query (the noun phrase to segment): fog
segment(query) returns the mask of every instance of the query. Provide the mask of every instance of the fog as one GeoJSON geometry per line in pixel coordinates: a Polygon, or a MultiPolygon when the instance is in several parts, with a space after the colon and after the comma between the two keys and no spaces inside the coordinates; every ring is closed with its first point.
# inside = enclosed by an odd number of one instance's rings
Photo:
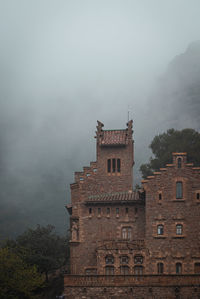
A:
{"type": "MultiPolygon", "coordinates": [[[[3,236],[13,236],[38,223],[45,225],[49,223],[54,224],[58,232],[67,233],[67,215],[64,206],[70,199],[69,184],[73,182],[73,172],[78,171],[95,159],[95,141],[94,136],[97,119],[104,123],[106,129],[125,128],[129,111],[129,116],[134,122],[135,156],[135,183],[140,182],[139,166],[148,160],[150,153],[148,146],[154,136],[171,127],[179,128],[192,127],[199,130],[199,100],[188,115],[188,104],[181,106],[181,112],[185,115],[184,119],[180,117],[178,99],[175,95],[170,103],[172,83],[179,92],[180,83],[176,78],[177,71],[171,75],[171,61],[176,61],[176,56],[186,52],[191,43],[200,39],[199,1],[170,0],[166,1],[156,0],[144,0],[140,1],[128,0],[83,0],[54,0],[23,0],[0,0],[0,169],[1,231],[3,236]],[[170,84],[168,78],[172,78],[170,84]]],[[[191,76],[183,77],[184,82],[191,76]]]]}

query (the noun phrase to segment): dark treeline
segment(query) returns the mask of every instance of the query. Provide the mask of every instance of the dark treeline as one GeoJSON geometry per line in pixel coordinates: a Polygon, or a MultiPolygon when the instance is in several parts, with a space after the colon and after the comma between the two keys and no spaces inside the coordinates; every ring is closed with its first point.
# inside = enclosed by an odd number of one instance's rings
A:
{"type": "MultiPolygon", "coordinates": [[[[10,239],[3,241],[0,250],[0,297],[3,299],[9,299],[14,298],[18,299],[27,298],[46,298],[45,293],[54,284],[53,280],[57,279],[63,275],[69,268],[68,262],[69,260],[69,252],[68,239],[57,235],[54,231],[54,227],[50,225],[43,227],[39,225],[34,229],[29,229],[15,239],[10,239]]],[[[58,296],[62,291],[63,283],[61,283],[61,289],[55,289],[53,293],[57,293],[58,296]]]]}

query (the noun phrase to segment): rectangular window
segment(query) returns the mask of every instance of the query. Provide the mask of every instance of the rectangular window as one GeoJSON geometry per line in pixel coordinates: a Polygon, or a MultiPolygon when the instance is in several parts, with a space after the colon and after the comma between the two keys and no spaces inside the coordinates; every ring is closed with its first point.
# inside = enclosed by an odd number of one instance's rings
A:
{"type": "Polygon", "coordinates": [[[121,170],[121,166],[120,159],[117,159],[117,172],[120,172],[121,170]]]}
{"type": "Polygon", "coordinates": [[[181,274],[182,272],[182,264],[180,263],[176,263],[176,274],[181,274]]]}
{"type": "Polygon", "coordinates": [[[111,171],[111,159],[108,159],[107,162],[107,170],[109,174],[111,171]]]}
{"type": "Polygon", "coordinates": [[[125,209],[126,214],[128,214],[128,208],[125,209]]]}
{"type": "Polygon", "coordinates": [[[137,275],[142,275],[143,273],[143,267],[141,266],[135,266],[134,269],[134,274],[137,275]]]}
{"type": "Polygon", "coordinates": [[[116,159],[112,159],[112,172],[115,172],[116,170],[116,159]]]}
{"type": "Polygon", "coordinates": [[[182,199],[183,197],[182,182],[177,182],[176,185],[176,199],[182,199]]]}
{"type": "Polygon", "coordinates": [[[105,269],[105,274],[108,275],[114,275],[114,267],[110,266],[106,266],[105,269]]]}
{"type": "Polygon", "coordinates": [[[107,208],[107,213],[109,216],[110,212],[110,208],[107,208]]]}
{"type": "Polygon", "coordinates": [[[196,199],[199,200],[200,198],[200,193],[196,193],[196,199]]]}
{"type": "Polygon", "coordinates": [[[164,226],[162,225],[158,225],[157,228],[157,234],[159,235],[163,235],[164,233],[164,226]]]}
{"type": "Polygon", "coordinates": [[[162,195],[163,194],[159,193],[159,200],[162,200],[162,195]]]}
{"type": "Polygon", "coordinates": [[[89,208],[89,214],[92,214],[92,208],[89,208]]]}
{"type": "Polygon", "coordinates": [[[164,270],[164,266],[163,263],[158,263],[157,266],[157,270],[158,274],[163,274],[164,270]]]}
{"type": "Polygon", "coordinates": [[[119,215],[119,208],[116,208],[116,214],[119,215]]]}
{"type": "Polygon", "coordinates": [[[98,208],[98,213],[100,216],[101,212],[101,208],[98,208]]]}
{"type": "Polygon", "coordinates": [[[183,226],[181,224],[177,224],[176,227],[176,234],[178,235],[182,235],[183,226]]]}

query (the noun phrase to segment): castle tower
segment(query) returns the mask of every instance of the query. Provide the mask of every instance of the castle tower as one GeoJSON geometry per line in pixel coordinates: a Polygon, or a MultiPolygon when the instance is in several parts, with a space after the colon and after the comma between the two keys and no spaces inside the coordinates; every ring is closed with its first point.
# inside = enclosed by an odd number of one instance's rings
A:
{"type": "Polygon", "coordinates": [[[71,238],[70,244],[71,260],[71,273],[76,274],[97,273],[102,275],[105,271],[105,257],[108,251],[102,250],[106,242],[111,242],[113,246],[122,246],[126,252],[128,247],[133,246],[131,242],[144,238],[144,201],[140,199],[138,193],[133,192],[133,168],[134,160],[133,155],[132,120],[127,123],[127,128],[119,130],[103,130],[103,124],[98,121],[96,136],[96,142],[97,162],[91,162],[89,167],[83,167],[83,172],[75,172],[75,183],[71,184],[71,205],[66,206],[70,214],[71,238]],[[115,243],[123,241],[121,245],[115,243]]]}
{"type": "Polygon", "coordinates": [[[103,130],[103,124],[98,121],[97,129],[95,138],[96,138],[97,165],[98,172],[98,176],[99,180],[103,182],[103,186],[100,191],[103,192],[113,192],[132,191],[133,187],[133,175],[134,155],[132,133],[132,125],[133,121],[132,120],[127,123],[127,128],[119,130],[103,130]]]}

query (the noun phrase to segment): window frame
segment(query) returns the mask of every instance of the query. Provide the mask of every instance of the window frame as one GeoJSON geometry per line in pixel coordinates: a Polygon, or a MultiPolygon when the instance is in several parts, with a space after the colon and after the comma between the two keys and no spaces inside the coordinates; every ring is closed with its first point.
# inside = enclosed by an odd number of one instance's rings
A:
{"type": "Polygon", "coordinates": [[[178,262],[175,264],[176,275],[177,274],[182,274],[182,263],[178,262]]]}
{"type": "Polygon", "coordinates": [[[177,181],[176,184],[176,199],[183,199],[183,182],[181,181],[177,181]]]}
{"type": "Polygon", "coordinates": [[[163,274],[164,272],[164,263],[163,262],[159,262],[158,264],[157,262],[157,273],[159,274],[163,274]]]}
{"type": "Polygon", "coordinates": [[[178,223],[177,225],[176,223],[176,235],[179,236],[183,235],[183,224],[178,223]]]}
{"type": "Polygon", "coordinates": [[[125,240],[131,240],[132,236],[132,227],[122,227],[121,231],[122,235],[122,239],[125,240]]]}
{"type": "Polygon", "coordinates": [[[105,275],[107,276],[116,274],[115,273],[115,267],[110,265],[106,265],[108,266],[105,266],[105,275]]]}
{"type": "Polygon", "coordinates": [[[143,275],[143,271],[144,267],[142,266],[140,266],[136,265],[136,267],[135,265],[133,269],[134,271],[134,275],[143,275]]]}
{"type": "Polygon", "coordinates": [[[127,265],[121,265],[120,268],[120,275],[129,275],[130,273],[130,267],[127,265]]]}
{"type": "Polygon", "coordinates": [[[163,236],[164,234],[164,225],[162,224],[158,224],[157,227],[157,235],[159,236],[163,236]]]}

